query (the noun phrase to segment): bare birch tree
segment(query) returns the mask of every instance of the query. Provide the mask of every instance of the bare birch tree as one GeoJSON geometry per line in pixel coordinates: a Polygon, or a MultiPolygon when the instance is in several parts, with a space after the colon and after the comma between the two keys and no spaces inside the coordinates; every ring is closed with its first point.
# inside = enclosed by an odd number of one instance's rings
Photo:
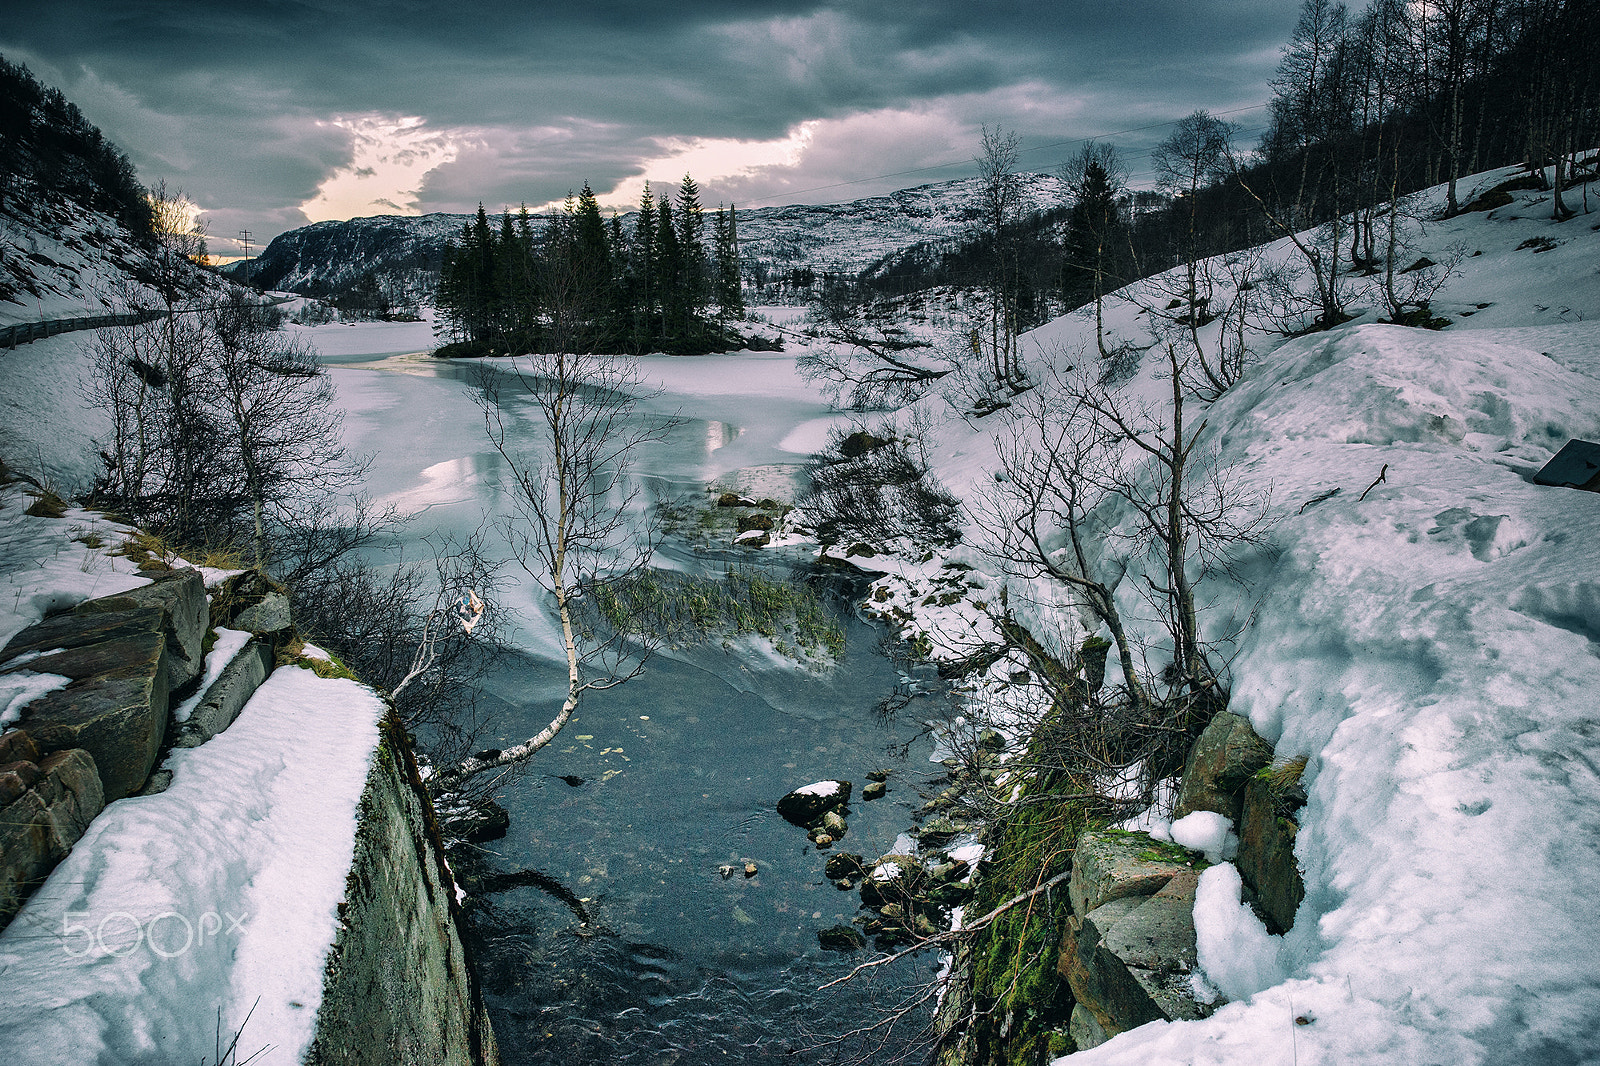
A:
{"type": "Polygon", "coordinates": [[[609,627],[583,611],[583,602],[609,586],[628,582],[648,566],[657,538],[652,519],[640,512],[640,485],[629,477],[629,468],[639,446],[663,439],[672,422],[641,415],[636,409],[642,388],[637,366],[622,357],[560,352],[533,356],[503,379],[492,372],[485,375],[483,403],[487,433],[510,473],[513,513],[502,526],[517,562],[551,598],[556,610],[567,673],[566,693],[557,714],[539,732],[508,748],[486,750],[436,773],[428,783],[436,796],[457,790],[480,773],[524,762],[550,742],[573,715],[586,692],[612,688],[638,675],[651,649],[650,640],[609,627]],[[532,411],[534,449],[530,454],[514,423],[519,409],[532,411]]]}

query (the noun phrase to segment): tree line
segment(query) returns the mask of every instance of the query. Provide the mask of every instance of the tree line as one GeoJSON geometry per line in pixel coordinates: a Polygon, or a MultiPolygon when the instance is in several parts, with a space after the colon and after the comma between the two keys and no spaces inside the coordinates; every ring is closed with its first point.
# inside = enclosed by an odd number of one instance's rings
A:
{"type": "Polygon", "coordinates": [[[524,206],[514,215],[506,210],[495,227],[483,207],[444,253],[436,306],[447,343],[440,355],[565,351],[641,353],[655,351],[688,354],[739,348],[744,342],[732,326],[745,316],[735,208],[720,207],[707,218],[695,180],[686,174],[675,196],[657,198],[647,181],[631,233],[614,213],[606,220],[588,183],[557,212],[536,218],[524,206]]]}
{"type": "Polygon", "coordinates": [[[1154,152],[1155,189],[1130,189],[1128,161],[1110,145],[1091,143],[1059,169],[1067,193],[1059,210],[1005,218],[951,247],[915,247],[867,268],[853,286],[859,299],[901,295],[936,285],[989,286],[1000,250],[1007,262],[1008,304],[1017,308],[1022,329],[1091,303],[1127,284],[1181,265],[1320,227],[1327,229],[1298,250],[1317,293],[1316,317],[1330,322],[1343,313],[1333,279],[1344,273],[1384,270],[1394,234],[1392,205],[1413,191],[1444,184],[1447,216],[1469,207],[1456,183],[1464,175],[1521,162],[1533,174],[1552,172],[1557,218],[1588,208],[1586,184],[1595,175],[1582,154],[1600,144],[1600,4],[1594,0],[1375,0],[1357,14],[1335,0],[1306,0],[1272,83],[1268,128],[1252,152],[1236,148],[1237,128],[1202,111],[1189,115],[1154,152]]]}
{"type": "Polygon", "coordinates": [[[108,214],[137,236],[151,236],[153,222],[146,194],[129,159],[57,89],[40,84],[24,64],[14,64],[0,56],[0,189],[0,203],[8,213],[31,202],[35,188],[108,214]]]}

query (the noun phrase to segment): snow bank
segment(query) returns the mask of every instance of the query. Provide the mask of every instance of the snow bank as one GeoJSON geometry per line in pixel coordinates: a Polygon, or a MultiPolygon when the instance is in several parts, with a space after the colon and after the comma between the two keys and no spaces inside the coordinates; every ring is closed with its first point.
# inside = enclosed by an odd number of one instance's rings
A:
{"type": "MultiPolygon", "coordinates": [[[[1199,590],[1210,636],[1247,622],[1238,640],[1228,645],[1233,704],[1284,757],[1308,757],[1296,852],[1308,890],[1293,928],[1269,954],[1265,934],[1239,904],[1231,867],[1209,873],[1200,921],[1211,968],[1241,997],[1205,1021],[1146,1025],[1069,1060],[1071,1066],[1156,1063],[1469,1064],[1600,1062],[1600,958],[1586,946],[1600,941],[1600,874],[1600,735],[1593,724],[1600,683],[1600,574],[1595,551],[1600,495],[1534,485],[1531,476],[1570,437],[1600,440],[1600,278],[1593,216],[1553,224],[1547,196],[1431,225],[1417,250],[1438,260],[1458,240],[1474,251],[1433,302],[1453,323],[1444,333],[1377,324],[1376,302],[1352,290],[1353,324],[1289,341],[1260,338],[1260,359],[1240,384],[1189,423],[1207,422],[1202,444],[1249,489],[1272,492],[1271,548],[1239,560],[1241,584],[1206,578],[1199,590]],[[1557,242],[1548,253],[1518,247],[1538,234],[1557,242]]],[[[928,440],[935,475],[978,510],[993,478],[1006,414],[961,419],[962,396],[933,396],[920,405],[937,422],[928,440]]],[[[977,553],[963,555],[1034,632],[1076,639],[1078,617],[1048,585],[1004,577],[977,553]]],[[[1147,569],[1160,567],[1119,543],[1132,520],[1108,512],[1094,551],[1128,561],[1118,606],[1159,663],[1163,636],[1139,591],[1147,569]]],[[[1090,317],[1061,318],[1024,339],[1035,359],[1077,363],[1094,340],[1090,317]]],[[[1117,297],[1105,309],[1112,341],[1150,342],[1144,310],[1117,297]]],[[[1153,352],[1127,386],[1130,401],[1163,402],[1153,352]]],[[[907,612],[930,590],[910,575],[881,583],[907,612]]],[[[1264,250],[1271,261],[1291,256],[1282,241],[1264,250]]],[[[1509,175],[1480,175],[1480,187],[1509,175]]]]}
{"type": "Polygon", "coordinates": [[[212,1060],[219,1009],[224,1037],[244,1025],[239,1058],[269,1045],[271,1062],[299,1063],[313,1036],[326,957],[336,933],[354,841],[358,805],[376,745],[383,704],[373,692],[351,681],[321,679],[305,669],[282,668],[269,678],[229,729],[199,748],[175,750],[167,764],[175,773],[167,792],[109,805],[0,938],[0,1041],[7,1063],[38,1064],[62,1062],[195,1063],[212,1060]]]}
{"type": "Polygon", "coordinates": [[[1230,1000],[1240,1001],[1284,981],[1285,975],[1278,962],[1282,939],[1272,936],[1248,905],[1241,902],[1242,880],[1233,864],[1224,863],[1207,868],[1201,875],[1197,886],[1194,911],[1198,960],[1206,981],[1230,1000]]]}

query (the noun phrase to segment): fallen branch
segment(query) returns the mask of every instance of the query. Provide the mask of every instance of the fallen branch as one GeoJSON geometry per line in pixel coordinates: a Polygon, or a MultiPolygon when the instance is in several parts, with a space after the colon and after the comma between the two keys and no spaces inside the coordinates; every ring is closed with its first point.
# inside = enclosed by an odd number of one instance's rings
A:
{"type": "Polygon", "coordinates": [[[1358,499],[1358,502],[1364,501],[1368,493],[1379,484],[1386,482],[1386,476],[1388,464],[1384,463],[1378,476],[1367,488],[1358,499]]]}
{"type": "Polygon", "coordinates": [[[1055,876],[1037,887],[1003,902],[974,922],[958,930],[950,930],[936,934],[898,952],[860,964],[843,976],[820,986],[819,991],[847,982],[863,972],[891,963],[929,946],[955,939],[961,935],[979,930],[990,924],[1000,915],[1017,905],[1033,898],[1070,877],[1070,869],[1055,876]]]}

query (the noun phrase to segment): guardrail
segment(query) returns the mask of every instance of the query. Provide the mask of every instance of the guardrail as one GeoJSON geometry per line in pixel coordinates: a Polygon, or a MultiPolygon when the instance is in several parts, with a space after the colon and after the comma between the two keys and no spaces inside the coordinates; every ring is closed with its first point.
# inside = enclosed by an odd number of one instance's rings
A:
{"type": "Polygon", "coordinates": [[[110,326],[138,324],[155,320],[166,313],[161,311],[143,311],[59,319],[16,324],[0,328],[0,348],[13,349],[18,345],[62,333],[110,326]]]}

